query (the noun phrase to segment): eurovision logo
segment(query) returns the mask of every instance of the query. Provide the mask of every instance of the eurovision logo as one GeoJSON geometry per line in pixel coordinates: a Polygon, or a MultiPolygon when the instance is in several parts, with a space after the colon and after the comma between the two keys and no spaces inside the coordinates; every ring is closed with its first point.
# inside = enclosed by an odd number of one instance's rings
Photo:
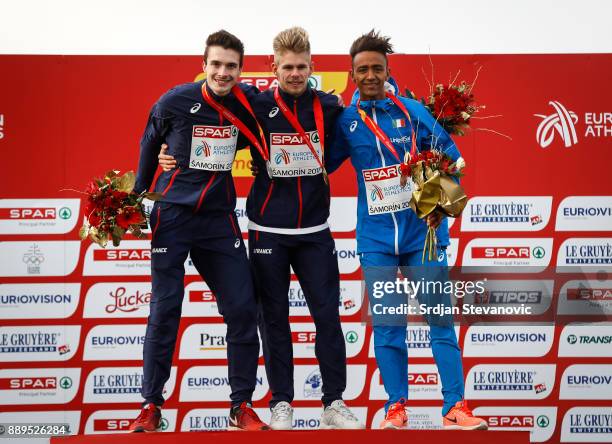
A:
{"type": "Polygon", "coordinates": [[[565,198],[558,206],[556,218],[556,231],[612,231],[612,196],[571,196],[565,198]]]}
{"type": "Polygon", "coordinates": [[[474,325],[469,327],[466,333],[463,348],[463,356],[468,357],[540,357],[547,355],[552,347],[554,338],[554,325],[525,325],[517,326],[503,325],[499,326],[493,325],[474,325]]]}
{"type": "Polygon", "coordinates": [[[29,284],[0,284],[0,319],[59,319],[72,317],[78,305],[81,285],[77,283],[31,283],[29,284]]]}
{"type": "MultiPolygon", "coordinates": [[[[180,390],[180,402],[221,401],[225,402],[229,399],[231,392],[229,382],[227,366],[196,366],[188,369],[182,378],[180,390]]],[[[256,401],[261,400],[268,392],[268,384],[264,367],[260,365],[257,370],[255,391],[251,400],[256,401]]]]}
{"type": "Polygon", "coordinates": [[[560,389],[560,399],[569,399],[573,400],[584,399],[596,399],[607,400],[612,399],[612,365],[608,364],[575,364],[566,368],[563,374],[560,389]]]}
{"type": "Polygon", "coordinates": [[[119,328],[115,325],[98,325],[93,327],[87,335],[84,347],[83,360],[87,361],[98,360],[142,360],[143,347],[145,339],[146,324],[137,324],[135,325],[123,325],[119,328]]]}

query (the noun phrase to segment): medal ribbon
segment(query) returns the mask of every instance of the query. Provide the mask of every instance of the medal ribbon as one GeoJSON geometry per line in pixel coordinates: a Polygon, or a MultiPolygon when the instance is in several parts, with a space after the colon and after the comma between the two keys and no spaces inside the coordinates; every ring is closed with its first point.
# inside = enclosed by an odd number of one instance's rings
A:
{"type": "MultiPolygon", "coordinates": [[[[321,169],[324,176],[326,176],[325,169],[322,161],[309,138],[307,138],[304,130],[297,118],[290,110],[280,95],[278,87],[274,92],[274,98],[284,116],[291,125],[297,132],[307,145],[321,169]]],[[[324,153],[324,123],[322,107],[320,101],[320,100],[315,91],[313,91],[313,108],[316,128],[319,136],[320,144],[322,153],[324,153]]]]}
{"type": "Polygon", "coordinates": [[[261,143],[246,125],[228,109],[214,100],[209,93],[206,87],[206,81],[202,85],[202,95],[206,102],[213,108],[222,115],[242,132],[256,148],[264,160],[265,161],[269,161],[268,151],[263,131],[246,97],[241,89],[236,84],[231,90],[239,101],[247,110],[255,120],[260,134],[261,143]]]}
{"type": "MultiPolygon", "coordinates": [[[[393,144],[390,139],[373,119],[369,117],[365,111],[360,108],[361,99],[359,99],[357,103],[357,109],[361,118],[366,125],[387,148],[393,155],[397,159],[398,163],[402,162],[393,144]]],[[[396,96],[386,92],[386,97],[393,101],[393,102],[406,116],[411,128],[411,146],[410,155],[412,156],[416,155],[416,139],[410,115],[404,105],[396,96]]]]}

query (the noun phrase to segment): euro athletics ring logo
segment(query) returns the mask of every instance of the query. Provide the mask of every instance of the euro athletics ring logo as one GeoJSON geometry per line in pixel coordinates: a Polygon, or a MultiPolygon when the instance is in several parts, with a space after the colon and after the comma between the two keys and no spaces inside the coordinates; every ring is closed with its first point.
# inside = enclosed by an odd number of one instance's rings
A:
{"type": "Polygon", "coordinates": [[[196,149],[196,156],[201,156],[204,152],[204,157],[210,157],[211,153],[211,149],[209,145],[206,141],[202,141],[202,145],[198,146],[196,149]]]}
{"type": "Polygon", "coordinates": [[[382,200],[384,199],[384,193],[382,189],[377,185],[374,185],[370,196],[372,201],[376,201],[377,199],[382,200]]]}
{"type": "Polygon", "coordinates": [[[286,165],[290,163],[290,157],[288,153],[285,149],[281,149],[280,152],[275,155],[275,163],[279,166],[282,162],[286,165]]]}
{"type": "Polygon", "coordinates": [[[550,115],[534,114],[534,116],[544,119],[539,125],[536,132],[536,139],[539,145],[543,148],[547,148],[553,141],[556,133],[561,138],[567,148],[578,143],[575,126],[578,121],[578,116],[572,111],[568,111],[559,101],[550,101],[549,104],[554,108],[555,113],[550,115]]]}

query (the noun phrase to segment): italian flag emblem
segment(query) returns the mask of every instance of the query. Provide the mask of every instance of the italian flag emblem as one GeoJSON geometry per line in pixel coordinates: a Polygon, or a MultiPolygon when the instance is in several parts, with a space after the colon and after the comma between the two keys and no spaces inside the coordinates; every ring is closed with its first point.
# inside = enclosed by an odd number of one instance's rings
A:
{"type": "Polygon", "coordinates": [[[405,121],[405,119],[394,119],[393,122],[393,127],[396,128],[401,128],[406,126],[405,121]]]}

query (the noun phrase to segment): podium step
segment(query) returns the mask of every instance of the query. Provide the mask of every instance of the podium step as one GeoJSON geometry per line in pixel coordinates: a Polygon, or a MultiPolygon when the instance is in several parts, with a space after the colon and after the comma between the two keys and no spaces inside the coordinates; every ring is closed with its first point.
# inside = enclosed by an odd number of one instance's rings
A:
{"type": "Polygon", "coordinates": [[[219,444],[242,444],[246,442],[264,442],[268,444],[299,444],[328,443],[335,442],[340,443],[349,442],[353,444],[369,444],[386,442],[390,443],[395,442],[399,439],[403,442],[413,444],[461,444],[465,443],[474,444],[528,444],[530,440],[528,431],[456,431],[434,430],[371,430],[329,430],[246,432],[191,432],[116,434],[80,435],[65,437],[51,438],[51,444],[110,444],[117,443],[136,444],[140,443],[153,444],[200,444],[204,442],[219,444]]]}

